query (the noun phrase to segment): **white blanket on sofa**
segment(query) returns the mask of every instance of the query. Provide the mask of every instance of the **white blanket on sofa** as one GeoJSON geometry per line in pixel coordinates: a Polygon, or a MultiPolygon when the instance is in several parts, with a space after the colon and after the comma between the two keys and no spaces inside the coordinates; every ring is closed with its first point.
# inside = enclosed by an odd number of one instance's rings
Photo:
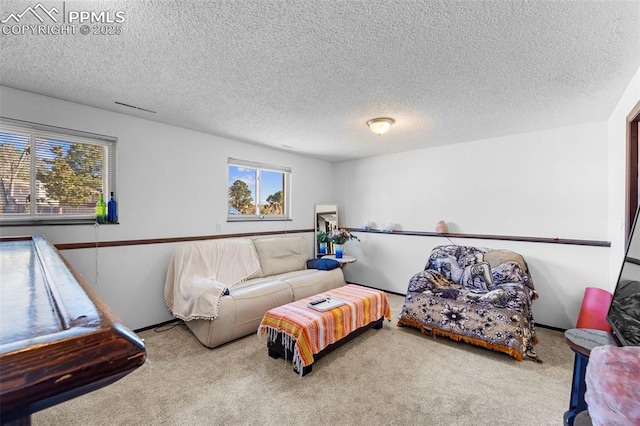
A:
{"type": "Polygon", "coordinates": [[[197,319],[214,319],[218,317],[218,308],[224,294],[225,288],[231,290],[235,284],[242,282],[260,270],[260,263],[253,242],[245,237],[236,239],[224,239],[192,243],[177,248],[174,252],[170,261],[165,284],[164,295],[166,303],[173,315],[186,321],[197,319]]]}

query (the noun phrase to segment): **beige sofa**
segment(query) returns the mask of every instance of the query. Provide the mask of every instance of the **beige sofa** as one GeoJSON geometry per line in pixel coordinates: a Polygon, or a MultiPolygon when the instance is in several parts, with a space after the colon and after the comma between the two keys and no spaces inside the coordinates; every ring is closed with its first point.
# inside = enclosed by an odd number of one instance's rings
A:
{"type": "Polygon", "coordinates": [[[203,345],[212,348],[240,337],[256,332],[262,318],[269,309],[331,289],[346,285],[341,267],[329,270],[307,269],[306,264],[310,256],[308,242],[303,237],[281,237],[277,238],[244,238],[209,240],[182,245],[175,250],[169,265],[164,292],[166,302],[173,315],[184,320],[188,327],[203,345]]]}

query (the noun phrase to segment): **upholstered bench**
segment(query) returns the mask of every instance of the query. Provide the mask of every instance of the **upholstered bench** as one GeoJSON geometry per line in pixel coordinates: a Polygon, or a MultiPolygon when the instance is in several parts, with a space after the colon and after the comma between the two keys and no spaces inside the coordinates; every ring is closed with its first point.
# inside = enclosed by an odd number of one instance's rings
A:
{"type": "Polygon", "coordinates": [[[263,318],[258,331],[258,335],[267,335],[268,354],[273,358],[283,357],[292,360],[295,371],[303,376],[311,372],[314,361],[320,357],[370,328],[381,329],[384,318],[390,319],[390,307],[385,293],[376,289],[350,284],[269,310],[263,318]],[[321,298],[340,299],[344,304],[323,312],[315,310],[308,306],[310,302],[321,298]]]}

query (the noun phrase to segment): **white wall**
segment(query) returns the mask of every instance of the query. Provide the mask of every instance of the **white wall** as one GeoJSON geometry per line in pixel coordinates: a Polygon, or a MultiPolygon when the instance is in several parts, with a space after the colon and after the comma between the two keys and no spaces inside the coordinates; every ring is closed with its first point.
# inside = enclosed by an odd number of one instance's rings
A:
{"type": "Polygon", "coordinates": [[[612,243],[610,262],[610,280],[611,286],[609,290],[613,291],[623,261],[625,250],[626,211],[625,203],[626,195],[626,148],[627,116],[640,100],[640,68],[639,68],[608,120],[608,168],[609,190],[608,210],[609,222],[609,238],[612,243]]]}
{"type": "Polygon", "coordinates": [[[339,163],[334,166],[334,187],[336,197],[339,201],[341,226],[359,227],[365,219],[376,223],[393,222],[401,229],[416,231],[434,231],[438,220],[446,220],[451,232],[607,240],[607,163],[606,122],[582,125],[471,142],[339,163]]]}
{"type": "MultiPolygon", "coordinates": [[[[323,185],[318,185],[317,176],[332,176],[330,163],[154,122],[0,86],[0,116],[118,137],[118,181],[119,225],[49,226],[19,227],[1,227],[0,236],[42,234],[53,244],[62,243],[148,239],[251,232],[310,229],[314,227],[314,204],[332,199],[331,180],[323,179],[323,185]],[[227,223],[227,157],[292,167],[292,222],[274,222],[227,223]]],[[[66,250],[62,253],[129,327],[136,329],[171,319],[163,300],[162,293],[167,264],[175,244],[150,245],[96,249],[66,250]]],[[[310,232],[307,236],[311,251],[313,236],[310,232]]]]}
{"type": "MultiPolygon", "coordinates": [[[[453,242],[459,245],[471,245],[512,250],[523,255],[527,262],[539,297],[533,304],[534,317],[537,323],[562,328],[574,327],[578,314],[585,287],[602,287],[607,278],[607,262],[609,249],[605,247],[573,246],[565,245],[455,238],[453,242]]],[[[429,254],[434,246],[451,243],[444,237],[420,237],[374,233],[355,233],[361,239],[361,243],[349,242],[346,248],[346,254],[356,256],[358,260],[345,268],[345,276],[348,281],[372,286],[394,292],[405,294],[410,277],[424,268],[429,254]]]]}
{"type": "MultiPolygon", "coordinates": [[[[533,304],[537,322],[568,329],[575,323],[584,287],[596,286],[612,290],[624,255],[624,155],[626,115],[640,98],[640,69],[608,121],[503,137],[340,163],[329,163],[50,98],[0,86],[0,115],[8,117],[118,137],[120,226],[2,227],[0,235],[42,234],[54,243],[139,239],[204,235],[225,233],[313,228],[313,203],[337,200],[341,226],[358,227],[365,221],[397,223],[400,229],[432,232],[439,220],[447,220],[451,232],[606,240],[613,242],[611,248],[457,239],[455,243],[510,248],[525,255],[541,298],[533,304]],[[214,182],[225,182],[227,156],[293,167],[293,222],[226,223],[226,185],[214,182]],[[318,186],[316,175],[331,176],[333,171],[334,180],[318,186]]],[[[64,251],[65,256],[131,328],[140,328],[170,319],[161,295],[167,261],[175,244],[152,245],[64,251]]],[[[441,238],[361,234],[362,244],[346,247],[360,258],[344,270],[349,280],[404,294],[410,275],[421,269],[432,246],[448,243],[441,238]]]]}
{"type": "MultiPolygon", "coordinates": [[[[446,220],[450,232],[593,240],[608,240],[608,199],[607,122],[598,122],[535,132],[339,163],[334,166],[334,193],[340,209],[340,226],[359,227],[364,221],[397,223],[397,229],[413,231],[434,231],[438,220],[446,220]]],[[[512,249],[522,254],[529,264],[540,299],[533,305],[536,322],[563,328],[571,328],[575,324],[585,286],[609,287],[609,248],[551,244],[456,239],[455,243],[512,249]]],[[[432,247],[449,242],[440,238],[376,234],[363,234],[362,243],[353,245],[352,250],[362,250],[362,258],[346,269],[347,279],[364,284],[378,283],[380,288],[403,293],[412,274],[422,269],[432,247]]]]}

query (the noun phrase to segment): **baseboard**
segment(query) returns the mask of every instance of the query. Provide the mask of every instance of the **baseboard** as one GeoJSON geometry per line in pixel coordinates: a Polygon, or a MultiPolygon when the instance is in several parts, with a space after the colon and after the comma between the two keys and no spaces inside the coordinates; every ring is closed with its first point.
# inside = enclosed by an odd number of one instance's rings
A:
{"type": "MultiPolygon", "coordinates": [[[[158,327],[162,327],[183,322],[182,320],[176,318],[171,320],[170,320],[148,326],[133,330],[136,333],[158,328],[158,327]]],[[[405,296],[405,294],[397,293],[375,288],[371,286],[350,282],[346,282],[349,284],[353,284],[378,290],[388,293],[400,296],[405,296]]]]}
{"type": "Polygon", "coordinates": [[[534,323],[536,327],[548,329],[556,331],[565,332],[567,329],[547,325],[535,322],[534,323]]]}
{"type": "MultiPolygon", "coordinates": [[[[392,294],[404,297],[406,297],[406,294],[390,291],[381,289],[367,285],[351,282],[346,282],[349,284],[353,284],[378,290],[383,291],[386,293],[392,294]]],[[[567,329],[562,328],[543,324],[535,322],[534,323],[536,327],[548,329],[561,332],[565,332],[567,329]]]]}
{"type": "Polygon", "coordinates": [[[148,326],[138,329],[132,330],[136,333],[137,333],[160,327],[166,326],[168,325],[177,324],[184,321],[180,319],[175,318],[175,319],[170,320],[160,323],[148,326]]]}
{"type": "Polygon", "coordinates": [[[378,288],[368,285],[352,282],[348,282],[347,280],[347,284],[352,284],[377,290],[387,293],[399,296],[406,297],[406,294],[402,293],[395,292],[383,289],[378,288]]]}
{"type": "MultiPolygon", "coordinates": [[[[137,333],[144,331],[182,322],[182,320],[176,318],[171,320],[134,330],[133,331],[137,333]]],[[[383,291],[386,293],[404,297],[406,296],[406,294],[385,290],[381,289],[368,285],[361,284],[353,282],[347,282],[348,284],[352,284],[383,291]]],[[[565,332],[567,329],[562,328],[543,324],[535,322],[536,327],[548,329],[561,332],[565,332]]]]}

